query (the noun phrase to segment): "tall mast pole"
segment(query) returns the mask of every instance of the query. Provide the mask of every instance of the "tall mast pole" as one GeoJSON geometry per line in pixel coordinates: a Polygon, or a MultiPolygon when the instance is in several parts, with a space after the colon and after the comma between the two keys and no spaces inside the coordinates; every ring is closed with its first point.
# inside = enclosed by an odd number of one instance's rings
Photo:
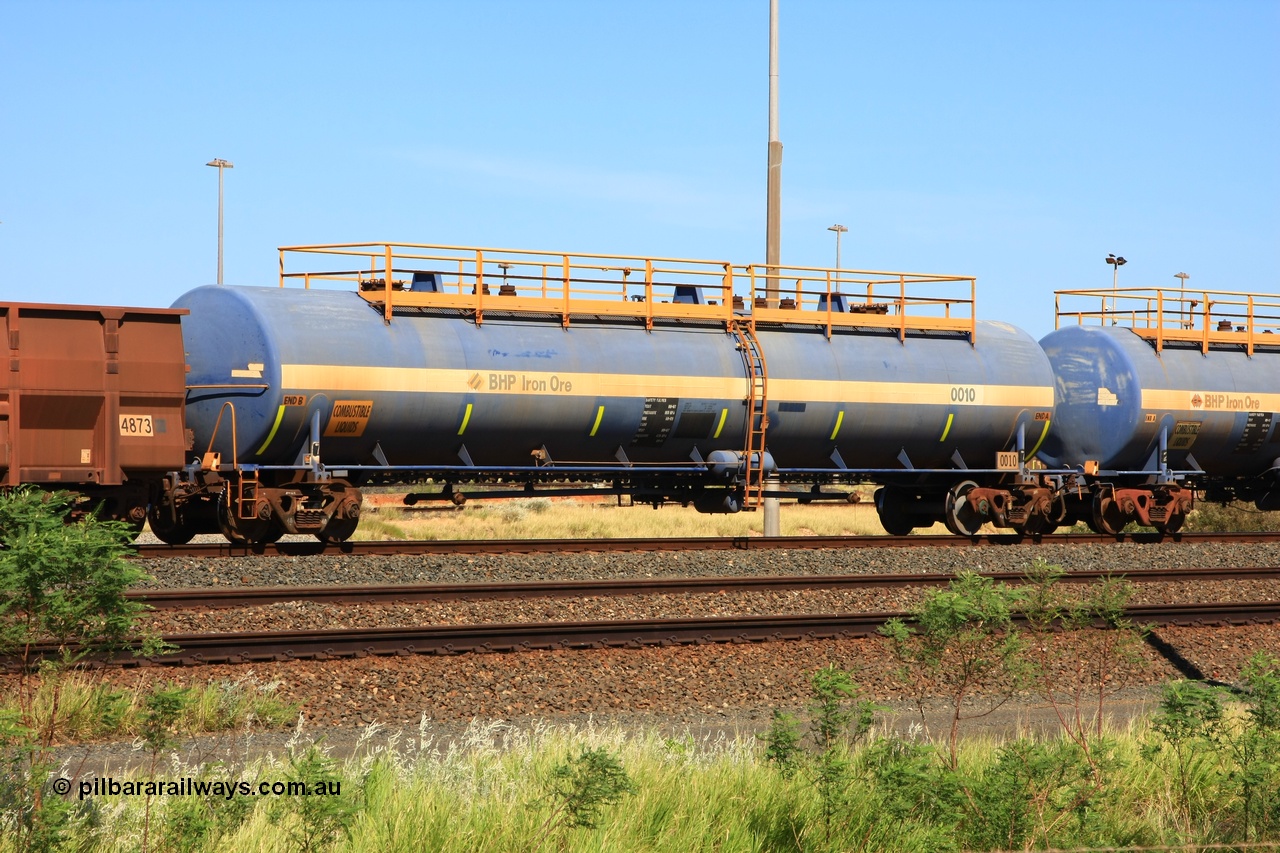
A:
{"type": "Polygon", "coordinates": [[[778,100],[778,0],[770,0],[769,53],[769,139],[768,146],[766,256],[767,271],[766,294],[770,307],[776,307],[779,293],[777,267],[780,263],[780,206],[782,152],[783,146],[779,139],[778,100]]]}

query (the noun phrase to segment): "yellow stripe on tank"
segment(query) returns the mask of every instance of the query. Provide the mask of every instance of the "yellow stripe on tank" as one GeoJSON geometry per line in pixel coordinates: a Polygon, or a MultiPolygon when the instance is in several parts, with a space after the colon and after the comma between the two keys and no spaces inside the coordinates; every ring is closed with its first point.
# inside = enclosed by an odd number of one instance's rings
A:
{"type": "Polygon", "coordinates": [[[282,422],[286,409],[285,405],[279,406],[277,415],[268,436],[260,448],[257,450],[255,455],[260,456],[264,453],[274,438],[282,422]]]}
{"type": "Polygon", "coordinates": [[[592,437],[596,436],[598,430],[602,420],[605,409],[605,405],[600,405],[598,408],[597,414],[593,425],[588,436],[592,437]]]}
{"type": "MultiPolygon", "coordinates": [[[[284,364],[280,367],[282,387],[324,390],[333,392],[442,393],[489,395],[533,395],[571,397],[660,397],[746,399],[748,388],[744,377],[511,371],[335,365],[284,364]]],[[[985,406],[1049,409],[1054,405],[1054,388],[1050,385],[979,385],[771,378],[768,383],[769,400],[808,403],[985,406]]]]}
{"type": "Polygon", "coordinates": [[[472,413],[473,407],[473,403],[467,403],[463,420],[457,434],[459,436],[463,435],[468,425],[472,413]]]}
{"type": "Polygon", "coordinates": [[[947,419],[944,429],[940,439],[940,443],[946,440],[954,420],[954,413],[949,413],[947,419]]]}
{"type": "Polygon", "coordinates": [[[806,402],[919,405],[993,406],[1050,408],[1054,401],[1053,385],[987,385],[938,383],[886,382],[769,378],[768,383],[769,400],[789,400],[806,402]]]}
{"type": "Polygon", "coordinates": [[[376,367],[346,365],[304,365],[286,364],[281,366],[281,384],[286,387],[323,388],[335,391],[407,393],[417,392],[514,395],[531,394],[570,397],[647,397],[745,398],[747,392],[747,380],[741,377],[628,374],[474,370],[435,368],[376,367]]]}
{"type": "Polygon", "coordinates": [[[1033,457],[1043,443],[1048,433],[1051,422],[1051,420],[1046,420],[1040,436],[1036,443],[1026,454],[1028,458],[1033,457]]]}
{"type": "Polygon", "coordinates": [[[713,439],[718,439],[722,432],[727,418],[728,408],[722,408],[721,415],[717,427],[713,436],[713,439]]]}
{"type": "Polygon", "coordinates": [[[835,440],[840,430],[843,421],[844,411],[842,408],[838,413],[835,425],[829,438],[829,440],[835,440]]]}

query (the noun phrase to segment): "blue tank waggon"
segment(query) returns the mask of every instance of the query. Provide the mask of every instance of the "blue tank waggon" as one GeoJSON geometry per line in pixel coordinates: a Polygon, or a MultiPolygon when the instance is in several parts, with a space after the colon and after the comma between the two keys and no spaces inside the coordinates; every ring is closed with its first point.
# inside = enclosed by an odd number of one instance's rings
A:
{"type": "Polygon", "coordinates": [[[430,480],[442,487],[430,496],[463,499],[462,483],[503,482],[525,490],[547,482],[609,488],[645,502],[681,501],[709,512],[758,506],[769,482],[808,484],[806,499],[845,499],[822,485],[843,482],[878,482],[877,507],[888,530],[902,532],[940,520],[966,536],[985,522],[1020,529],[1046,530],[1061,513],[1060,490],[1051,478],[1028,470],[1027,462],[1051,436],[1055,384],[1049,360],[1030,335],[1009,325],[975,320],[971,278],[795,268],[734,267],[731,263],[412,245],[364,244],[282,249],[280,287],[202,287],[180,297],[189,370],[187,419],[199,453],[166,515],[175,522],[158,534],[175,542],[212,527],[239,541],[267,541],[289,531],[346,539],[359,521],[360,484],[430,480]],[[315,272],[286,272],[286,259],[306,258],[315,272]]]}
{"type": "Polygon", "coordinates": [[[1209,291],[1142,289],[1115,291],[1069,291],[1058,294],[1059,328],[1041,341],[1056,376],[1055,426],[1039,454],[1048,467],[1077,469],[1089,487],[1085,498],[1069,501],[1069,515],[1089,521],[1098,530],[1115,533],[1132,521],[1170,531],[1180,527],[1198,489],[1212,500],[1247,499],[1264,509],[1280,508],[1277,473],[1280,468],[1280,297],[1209,291]]]}

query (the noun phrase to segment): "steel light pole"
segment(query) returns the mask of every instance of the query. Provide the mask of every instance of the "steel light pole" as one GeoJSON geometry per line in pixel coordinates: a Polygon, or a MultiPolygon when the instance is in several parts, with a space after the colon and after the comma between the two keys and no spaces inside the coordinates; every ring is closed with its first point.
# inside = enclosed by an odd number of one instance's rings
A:
{"type": "Polygon", "coordinates": [[[836,233],[836,270],[841,269],[841,235],[848,232],[848,227],[839,224],[835,224],[826,229],[836,233]]]}
{"type": "Polygon", "coordinates": [[[1180,290],[1179,309],[1180,325],[1184,328],[1190,328],[1191,324],[1188,319],[1183,320],[1183,314],[1186,309],[1185,294],[1185,282],[1191,276],[1184,272],[1180,272],[1173,275],[1180,280],[1180,290]]]}
{"type": "MultiPolygon", "coordinates": [[[[1117,300],[1118,272],[1119,267],[1126,263],[1125,257],[1118,257],[1113,254],[1108,254],[1105,262],[1113,267],[1113,295],[1111,308],[1114,313],[1117,300]]],[[[1116,323],[1113,317],[1113,325],[1116,323]]]]}
{"type": "Polygon", "coordinates": [[[218,242],[217,265],[217,285],[223,285],[223,248],[224,194],[224,170],[234,167],[232,163],[218,157],[205,165],[217,168],[219,172],[218,187],[218,242]]]}
{"type": "Polygon", "coordinates": [[[783,148],[779,135],[778,96],[778,0],[770,0],[769,19],[769,91],[768,114],[768,156],[766,220],[766,298],[770,307],[777,307],[779,295],[778,267],[780,260],[781,177],[783,148]]]}

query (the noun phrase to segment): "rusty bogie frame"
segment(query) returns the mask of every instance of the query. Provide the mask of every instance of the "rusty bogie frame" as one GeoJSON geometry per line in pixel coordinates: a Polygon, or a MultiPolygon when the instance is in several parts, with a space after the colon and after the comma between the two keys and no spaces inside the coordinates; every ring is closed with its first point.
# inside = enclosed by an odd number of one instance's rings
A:
{"type": "Polygon", "coordinates": [[[943,503],[943,524],[954,534],[967,537],[977,536],[983,524],[989,524],[997,528],[1012,529],[1022,534],[1041,535],[1053,532],[1066,518],[1065,505],[1060,496],[1060,487],[1049,477],[1029,472],[1024,468],[1011,484],[981,485],[973,480],[962,480],[948,490],[943,503]]]}
{"type": "Polygon", "coordinates": [[[1154,528],[1163,533],[1173,533],[1180,530],[1194,504],[1194,493],[1192,489],[1173,482],[1144,486],[1119,486],[1113,483],[1101,482],[1096,484],[1091,510],[1090,525],[1096,532],[1117,535],[1131,522],[1154,528]]]}
{"type": "Polygon", "coordinates": [[[162,499],[153,504],[150,519],[157,537],[171,544],[184,544],[198,533],[219,532],[232,543],[253,545],[273,542],[287,534],[312,535],[323,541],[346,541],[355,531],[360,518],[362,493],[346,480],[331,478],[319,462],[318,436],[313,435],[307,468],[278,471],[238,463],[235,405],[228,400],[221,408],[203,455],[167,481],[162,499]],[[224,464],[221,454],[213,449],[225,415],[229,415],[232,461],[224,464]]]}
{"type": "Polygon", "coordinates": [[[964,498],[971,513],[984,519],[997,528],[1011,528],[1025,533],[1040,534],[1052,532],[1063,519],[1060,500],[1056,500],[1056,490],[1049,484],[1037,480],[1002,488],[980,487],[969,490],[964,498]]]}
{"type": "Polygon", "coordinates": [[[171,544],[183,544],[199,533],[220,533],[233,543],[254,545],[273,542],[287,534],[312,535],[323,541],[345,541],[354,533],[360,519],[362,498],[360,490],[345,480],[330,479],[319,482],[310,481],[304,472],[296,482],[268,485],[259,480],[259,470],[246,466],[225,465],[209,471],[193,465],[184,470],[177,482],[169,482],[160,500],[153,503],[148,518],[157,537],[171,544]]]}

